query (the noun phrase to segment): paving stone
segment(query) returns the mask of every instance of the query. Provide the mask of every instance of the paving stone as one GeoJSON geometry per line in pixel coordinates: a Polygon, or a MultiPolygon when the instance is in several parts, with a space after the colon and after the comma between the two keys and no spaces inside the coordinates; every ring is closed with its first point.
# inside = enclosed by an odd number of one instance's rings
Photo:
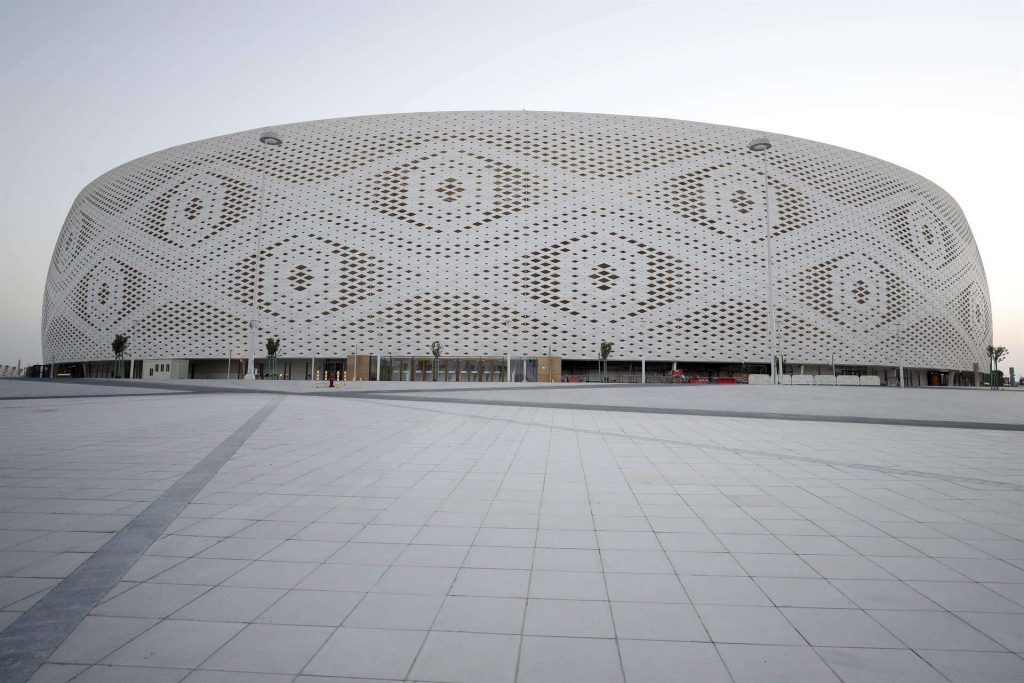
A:
{"type": "Polygon", "coordinates": [[[289,589],[294,587],[313,572],[317,568],[317,564],[307,563],[254,561],[224,581],[224,585],[260,588],[270,588],[289,589]]]}
{"type": "Polygon", "coordinates": [[[250,563],[246,560],[232,560],[201,558],[189,558],[148,580],[157,583],[216,585],[244,568],[250,563]]]}
{"type": "Polygon", "coordinates": [[[515,680],[516,663],[519,655],[519,636],[476,633],[456,633],[433,631],[428,636],[410,674],[410,678],[435,681],[450,681],[454,683],[510,683],[515,680]]]}
{"type": "Polygon", "coordinates": [[[613,638],[615,633],[608,602],[571,600],[544,600],[531,598],[527,604],[526,619],[523,633],[531,635],[570,636],[600,638],[613,638]]]}
{"type": "Polygon", "coordinates": [[[783,608],[782,612],[812,646],[858,647],[873,648],[900,647],[900,642],[863,611],[854,609],[798,608],[783,608]]]}
{"type": "Polygon", "coordinates": [[[712,640],[717,643],[737,643],[795,645],[803,644],[804,640],[777,608],[770,607],[710,605],[696,605],[697,611],[712,640]]]}
{"type": "Polygon", "coordinates": [[[1024,678],[1024,661],[1018,656],[1006,653],[992,653],[920,650],[919,654],[953,683],[972,683],[980,681],[987,683],[1017,683],[1024,678]]]}
{"type": "Polygon", "coordinates": [[[168,620],[158,624],[105,659],[103,663],[124,666],[157,667],[184,669],[195,669],[207,658],[242,629],[244,625],[233,623],[168,620]]]}
{"type": "Polygon", "coordinates": [[[336,631],[306,667],[302,673],[324,676],[347,676],[361,678],[404,679],[421,647],[426,635],[426,631],[409,631],[389,629],[362,629],[342,627],[336,631]]]}
{"type": "Polygon", "coordinates": [[[95,664],[159,622],[157,619],[149,619],[118,617],[87,616],[50,657],[50,661],[68,663],[95,664]]]}
{"type": "Polygon", "coordinates": [[[971,612],[958,612],[957,616],[978,630],[1010,650],[1019,654],[1024,654],[1024,615],[1015,613],[1011,614],[999,613],[971,612]]]}
{"type": "Polygon", "coordinates": [[[626,681],[640,683],[731,683],[732,679],[726,669],[714,645],[706,643],[620,640],[619,645],[626,681]]]}
{"type": "Polygon", "coordinates": [[[687,604],[629,603],[612,602],[611,606],[614,619],[615,632],[618,638],[675,641],[708,641],[709,637],[693,607],[687,604]]]}
{"type": "Polygon", "coordinates": [[[813,648],[805,646],[721,644],[716,647],[735,683],[762,683],[766,681],[785,681],[789,683],[838,683],[839,680],[813,648]]]}
{"type": "Polygon", "coordinates": [[[747,577],[737,576],[709,576],[705,575],[691,576],[687,575],[679,578],[693,604],[728,605],[773,606],[772,602],[756,582],[747,577]]]}
{"type": "Polygon", "coordinates": [[[359,628],[381,628],[423,630],[429,629],[444,599],[442,595],[397,594],[371,593],[366,596],[345,620],[345,626],[359,628]]]}
{"type": "Polygon", "coordinates": [[[943,683],[946,679],[916,653],[910,650],[893,649],[818,647],[815,651],[845,683],[943,683]]]}
{"type": "Polygon", "coordinates": [[[553,681],[568,683],[618,683],[624,680],[615,641],[609,639],[524,636],[520,655],[518,680],[522,683],[549,683],[553,681]]]}
{"type": "Polygon", "coordinates": [[[777,607],[785,607],[851,608],[856,605],[824,579],[785,578],[775,577],[759,577],[754,580],[777,607]]]}
{"type": "Polygon", "coordinates": [[[98,615],[129,617],[164,618],[210,590],[210,586],[142,583],[98,605],[91,613],[98,615]]]}
{"type": "Polygon", "coordinates": [[[1004,648],[953,614],[938,612],[927,612],[883,610],[868,610],[871,616],[907,646],[916,650],[931,649],[986,651],[1002,651],[1004,648]]]}
{"type": "Polygon", "coordinates": [[[533,571],[531,575],[529,593],[529,598],[540,598],[574,600],[597,600],[604,601],[608,599],[604,574],[593,572],[533,571]]]}
{"type": "Polygon", "coordinates": [[[173,614],[173,618],[191,620],[235,622],[251,622],[269,606],[286,593],[285,589],[256,588],[233,586],[218,586],[211,589],[173,614]]]}
{"type": "Polygon", "coordinates": [[[95,665],[85,670],[74,679],[75,683],[137,683],[142,680],[148,683],[178,683],[187,674],[187,670],[168,668],[125,666],[95,665]]]}
{"type": "Polygon", "coordinates": [[[292,590],[285,594],[258,617],[257,621],[264,623],[324,626],[339,626],[364,596],[364,593],[348,592],[292,590]]]}
{"type": "Polygon", "coordinates": [[[688,603],[690,600],[680,581],[679,577],[672,575],[648,574],[609,573],[604,576],[607,587],[608,596],[612,601],[628,602],[688,603]]]}
{"type": "Polygon", "coordinates": [[[514,634],[518,634],[522,632],[526,603],[525,599],[513,598],[457,596],[447,596],[432,627],[439,630],[514,634]]]}
{"type": "Polygon", "coordinates": [[[459,571],[449,593],[455,595],[467,595],[501,597],[527,597],[530,578],[530,572],[523,570],[483,569],[464,568],[459,571]]]}
{"type": "Polygon", "coordinates": [[[286,625],[252,624],[247,626],[212,656],[203,663],[203,668],[245,672],[284,673],[298,674],[332,633],[332,628],[286,625]]]}

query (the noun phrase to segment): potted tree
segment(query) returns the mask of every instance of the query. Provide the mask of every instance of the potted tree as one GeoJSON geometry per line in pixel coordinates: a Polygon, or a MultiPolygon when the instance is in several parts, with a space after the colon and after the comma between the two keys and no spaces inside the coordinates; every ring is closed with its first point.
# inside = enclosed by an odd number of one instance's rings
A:
{"type": "Polygon", "coordinates": [[[117,377],[121,378],[123,374],[123,356],[128,347],[129,337],[122,333],[117,333],[112,342],[112,348],[115,358],[115,372],[117,377]]]}
{"type": "Polygon", "coordinates": [[[271,337],[266,339],[266,347],[268,364],[270,371],[269,373],[272,378],[277,379],[277,356],[280,345],[280,339],[271,337]]]}
{"type": "Polygon", "coordinates": [[[990,359],[990,381],[992,389],[999,389],[1001,384],[1001,374],[998,368],[998,363],[1008,355],[1008,348],[1001,346],[988,345],[985,352],[990,359]]]}
{"type": "Polygon", "coordinates": [[[441,343],[438,341],[434,341],[431,345],[430,350],[434,359],[433,364],[432,381],[436,382],[440,355],[442,351],[441,343]]]}
{"type": "Polygon", "coordinates": [[[602,383],[607,382],[607,360],[612,352],[613,348],[612,342],[602,341],[600,347],[599,357],[603,365],[603,368],[599,368],[602,374],[602,383]]]}

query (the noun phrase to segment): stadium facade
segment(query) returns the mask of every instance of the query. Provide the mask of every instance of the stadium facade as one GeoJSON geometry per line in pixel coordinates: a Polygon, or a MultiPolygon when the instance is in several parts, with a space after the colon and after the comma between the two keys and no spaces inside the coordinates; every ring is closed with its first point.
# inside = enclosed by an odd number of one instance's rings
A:
{"type": "Polygon", "coordinates": [[[911,384],[969,384],[991,338],[991,311],[984,269],[968,223],[953,198],[930,181],[880,159],[816,142],[732,127],[654,118],[554,112],[498,111],[380,115],[301,123],[222,136],[157,152],[114,169],[89,184],[75,200],[53,252],[42,310],[43,359],[72,374],[109,376],[113,335],[127,333],[134,377],[242,377],[255,354],[255,372],[303,379],[315,369],[381,379],[433,379],[431,344],[441,344],[440,381],[492,381],[510,378],[553,380],[575,375],[596,377],[600,342],[610,340],[612,376],[635,380],[642,360],[656,377],[678,367],[692,375],[735,376],[766,371],[774,355],[789,373],[872,373],[891,384],[898,366],[906,366],[911,384]],[[263,358],[266,337],[282,340],[276,368],[263,358]],[[761,137],[771,142],[767,150],[750,144],[761,137]]]}

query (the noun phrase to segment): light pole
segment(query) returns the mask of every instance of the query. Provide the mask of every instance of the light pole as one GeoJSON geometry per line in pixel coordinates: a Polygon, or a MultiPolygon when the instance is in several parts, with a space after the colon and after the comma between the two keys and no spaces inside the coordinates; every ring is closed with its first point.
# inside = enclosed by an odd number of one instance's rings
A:
{"type": "Polygon", "coordinates": [[[376,381],[381,381],[381,357],[382,353],[381,334],[381,321],[380,317],[375,318],[377,337],[377,348],[376,375],[376,381]]]}
{"type": "Polygon", "coordinates": [[[505,324],[506,330],[506,383],[512,383],[511,370],[511,360],[510,345],[511,341],[510,336],[510,321],[507,319],[505,324]]]}
{"type": "Polygon", "coordinates": [[[128,379],[134,379],[134,347],[131,342],[131,338],[135,336],[135,329],[138,323],[138,319],[130,319],[129,324],[131,337],[130,336],[129,347],[131,348],[130,363],[128,379]]]}
{"type": "Polygon", "coordinates": [[[899,382],[900,388],[905,388],[905,375],[902,357],[901,339],[902,323],[896,323],[896,339],[898,360],[899,382]]]}
{"type": "Polygon", "coordinates": [[[770,213],[770,195],[767,151],[773,146],[768,138],[763,137],[752,140],[748,145],[748,149],[753,152],[763,153],[764,171],[764,188],[766,223],[766,262],[767,284],[768,328],[769,339],[771,368],[771,380],[774,385],[779,383],[776,365],[776,355],[777,357],[774,300],[774,287],[772,273],[771,226],[770,213]]]}
{"type": "MultiPolygon", "coordinates": [[[[255,379],[256,330],[258,322],[257,295],[261,264],[263,215],[266,175],[266,170],[264,169],[261,176],[259,208],[258,213],[256,260],[254,272],[251,313],[251,318],[249,322],[250,336],[249,363],[244,379],[249,380],[255,379]]],[[[261,134],[259,138],[260,143],[273,147],[280,146],[283,140],[275,133],[269,131],[261,134]]]]}
{"type": "Polygon", "coordinates": [[[642,347],[641,368],[641,383],[646,384],[646,337],[645,322],[641,317],[641,343],[642,347]]]}

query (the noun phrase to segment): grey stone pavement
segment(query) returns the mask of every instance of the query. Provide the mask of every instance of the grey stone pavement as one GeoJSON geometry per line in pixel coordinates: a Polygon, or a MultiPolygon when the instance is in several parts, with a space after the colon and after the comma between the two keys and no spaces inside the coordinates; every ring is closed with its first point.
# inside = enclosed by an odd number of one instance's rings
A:
{"type": "Polygon", "coordinates": [[[0,381],[0,680],[69,681],[303,682],[398,680],[442,682],[515,681],[1022,681],[1024,676],[1024,470],[1021,455],[1024,392],[852,387],[542,387],[476,388],[364,384],[330,391],[298,382],[84,383],[0,381]]]}

